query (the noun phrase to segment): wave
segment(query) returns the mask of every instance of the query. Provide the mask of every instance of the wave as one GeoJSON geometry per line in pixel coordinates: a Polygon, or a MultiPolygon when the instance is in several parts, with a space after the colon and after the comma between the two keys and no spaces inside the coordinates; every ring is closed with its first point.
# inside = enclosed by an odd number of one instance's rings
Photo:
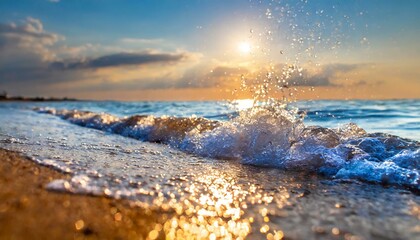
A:
{"type": "Polygon", "coordinates": [[[36,112],[54,115],[78,125],[121,135],[144,141],[163,143],[187,152],[205,157],[237,160],[244,164],[268,167],[273,167],[296,171],[313,172],[337,179],[354,179],[369,182],[404,186],[416,191],[420,191],[420,143],[416,141],[382,133],[368,133],[355,124],[351,123],[336,129],[325,128],[317,126],[305,126],[300,118],[292,112],[284,109],[253,108],[238,113],[234,118],[227,121],[217,121],[199,117],[157,117],[149,115],[137,115],[126,117],[118,117],[105,113],[96,113],[87,111],[69,110],[60,110],[45,108],[37,108],[36,112]]]}

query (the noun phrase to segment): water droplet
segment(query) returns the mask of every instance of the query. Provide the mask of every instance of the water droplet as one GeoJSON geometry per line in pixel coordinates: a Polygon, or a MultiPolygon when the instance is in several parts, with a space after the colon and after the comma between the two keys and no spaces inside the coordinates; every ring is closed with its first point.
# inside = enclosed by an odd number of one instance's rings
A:
{"type": "Polygon", "coordinates": [[[79,220],[75,222],[75,226],[76,230],[81,230],[84,226],[85,225],[84,221],[80,219],[81,220],[79,220]]]}

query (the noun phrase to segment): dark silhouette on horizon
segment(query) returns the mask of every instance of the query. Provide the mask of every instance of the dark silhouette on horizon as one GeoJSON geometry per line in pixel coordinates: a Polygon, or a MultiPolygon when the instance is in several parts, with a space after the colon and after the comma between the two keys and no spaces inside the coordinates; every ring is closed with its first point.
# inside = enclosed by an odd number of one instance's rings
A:
{"type": "Polygon", "coordinates": [[[2,91],[2,92],[0,95],[0,101],[33,101],[37,102],[48,101],[79,101],[78,99],[72,98],[63,97],[65,98],[44,97],[32,97],[14,96],[9,96],[7,92],[6,91],[2,91]]]}

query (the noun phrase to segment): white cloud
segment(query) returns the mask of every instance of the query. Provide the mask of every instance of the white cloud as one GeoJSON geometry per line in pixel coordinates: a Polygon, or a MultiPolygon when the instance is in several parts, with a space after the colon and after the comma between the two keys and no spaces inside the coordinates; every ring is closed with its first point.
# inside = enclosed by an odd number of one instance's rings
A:
{"type": "MultiPolygon", "coordinates": [[[[63,36],[45,30],[41,20],[28,17],[22,24],[11,23],[7,24],[0,23],[0,87],[10,92],[14,92],[13,89],[19,89],[30,92],[52,91],[58,85],[66,86],[69,90],[75,87],[91,86],[100,88],[103,81],[97,80],[113,78],[112,84],[142,87],[151,87],[164,88],[168,86],[166,82],[163,86],[160,82],[176,78],[185,70],[185,66],[193,64],[200,58],[199,54],[179,50],[171,51],[166,51],[141,48],[122,48],[118,46],[105,46],[94,44],[87,44],[79,46],[68,46],[63,44],[65,39],[63,36]]],[[[141,43],[156,42],[161,40],[135,40],[127,40],[141,43]]]]}
{"type": "MultiPolygon", "coordinates": [[[[125,38],[118,40],[116,46],[106,46],[88,43],[80,46],[64,46],[65,38],[59,34],[47,31],[40,20],[28,17],[22,24],[11,23],[7,24],[0,23],[0,87],[12,93],[14,89],[20,89],[19,95],[31,93],[42,94],[53,92],[59,88],[66,91],[95,91],[95,89],[116,90],[186,88],[193,88],[236,87],[240,84],[242,74],[249,80],[249,84],[259,84],[266,74],[268,69],[252,65],[244,65],[238,69],[238,64],[209,61],[201,54],[182,50],[157,50],[162,46],[170,44],[162,39],[141,39],[125,38]],[[144,46],[155,44],[156,48],[148,48],[144,46]]],[[[292,72],[287,81],[293,86],[335,86],[340,85],[335,81],[338,75],[358,70],[363,65],[347,64],[329,64],[315,69],[307,68],[292,72]]],[[[278,64],[275,71],[280,77],[286,65],[278,64]]]]}
{"type": "Polygon", "coordinates": [[[43,62],[56,60],[56,55],[50,48],[57,42],[64,39],[64,37],[57,34],[45,31],[42,23],[40,20],[29,17],[20,25],[16,25],[15,23],[5,24],[0,24],[0,50],[2,53],[0,56],[0,64],[1,68],[11,67],[19,65],[38,65],[43,62]]]}
{"type": "Polygon", "coordinates": [[[153,39],[135,38],[122,38],[121,41],[123,43],[131,44],[146,45],[150,45],[161,44],[165,41],[162,39],[153,39]]]}

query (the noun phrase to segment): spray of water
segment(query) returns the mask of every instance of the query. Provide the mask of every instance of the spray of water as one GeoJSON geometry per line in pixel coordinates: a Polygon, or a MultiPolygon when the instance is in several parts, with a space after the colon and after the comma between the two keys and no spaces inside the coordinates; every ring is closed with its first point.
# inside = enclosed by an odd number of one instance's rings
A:
{"type": "MultiPolygon", "coordinates": [[[[251,5],[260,11],[259,18],[266,22],[262,29],[249,29],[250,38],[257,44],[252,53],[253,57],[265,62],[259,71],[246,75],[241,75],[241,86],[239,91],[251,93],[255,105],[273,108],[284,108],[288,103],[296,101],[299,97],[307,92],[314,92],[316,86],[325,86],[329,83],[327,77],[316,73],[323,72],[323,63],[327,60],[323,56],[327,52],[329,57],[339,59],[341,54],[352,49],[352,36],[363,33],[368,29],[363,20],[367,13],[358,9],[354,9],[354,15],[344,14],[345,5],[339,2],[329,5],[306,0],[297,1],[281,0],[270,0],[266,1],[252,1],[251,5]]],[[[367,45],[368,39],[362,34],[360,44],[367,45]]]]}

